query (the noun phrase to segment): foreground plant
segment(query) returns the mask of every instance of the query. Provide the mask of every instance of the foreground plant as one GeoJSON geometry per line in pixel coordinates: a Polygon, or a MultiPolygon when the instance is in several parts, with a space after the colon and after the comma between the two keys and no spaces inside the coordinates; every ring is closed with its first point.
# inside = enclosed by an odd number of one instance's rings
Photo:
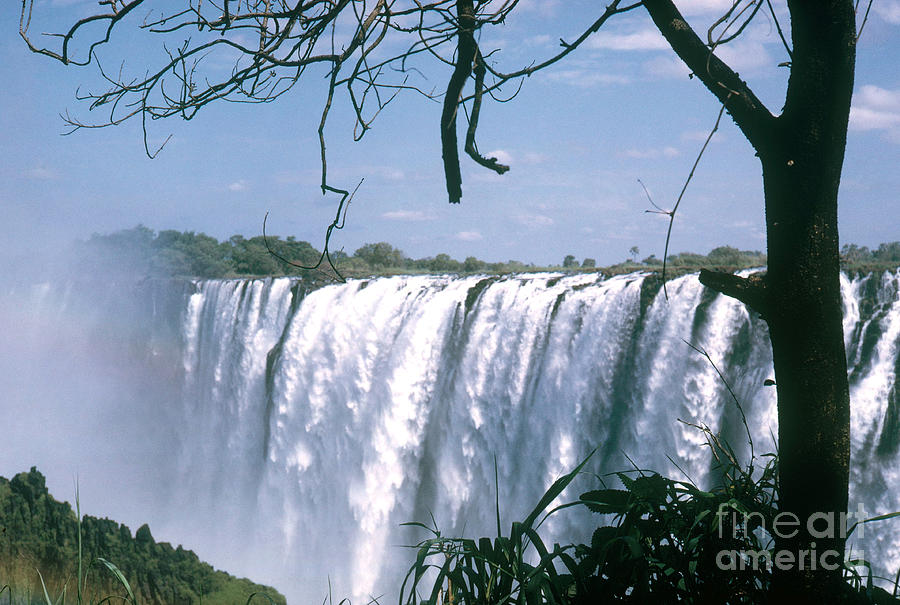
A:
{"type": "MultiPolygon", "coordinates": [[[[101,557],[97,557],[89,566],[98,563],[112,573],[118,584],[126,591],[124,596],[114,596],[108,595],[95,602],[93,598],[87,599],[87,574],[84,569],[83,563],[82,524],[82,517],[80,511],[80,496],[77,483],[76,484],[75,499],[77,523],[77,567],[76,590],[76,605],[83,605],[87,603],[91,605],[97,605],[120,600],[125,604],[138,605],[129,583],[122,571],[113,563],[101,557]]],[[[66,581],[55,599],[51,599],[43,575],[40,570],[36,570],[39,577],[43,593],[45,605],[65,605],[66,601],[68,580],[66,581]]]]}
{"type": "Polygon", "coordinates": [[[411,605],[419,603],[477,603],[481,604],[522,603],[566,603],[573,585],[572,575],[558,573],[555,563],[560,562],[567,567],[578,567],[573,557],[575,547],[570,545],[562,547],[555,543],[549,551],[537,532],[538,528],[549,515],[572,504],[563,505],[544,512],[580,472],[591,457],[590,455],[572,471],[554,482],[525,520],[513,523],[508,536],[502,536],[498,501],[496,508],[497,538],[471,539],[442,537],[438,529],[419,523],[405,524],[422,527],[435,536],[417,545],[417,556],[401,587],[400,601],[411,605]],[[431,595],[423,601],[416,592],[422,583],[431,595]],[[436,570],[437,574],[432,580],[428,570],[436,570]],[[531,562],[535,557],[538,563],[531,562]]]}
{"type": "MultiPolygon", "coordinates": [[[[771,554],[775,539],[770,532],[778,515],[777,454],[763,455],[761,468],[754,468],[755,456],[743,467],[732,450],[705,427],[696,427],[706,433],[720,481],[706,492],[689,481],[675,480],[639,469],[611,474],[621,483],[622,488],[608,488],[601,478],[601,488],[584,493],[575,501],[551,508],[552,504],[581,471],[591,456],[553,484],[525,520],[513,523],[508,536],[501,535],[497,506],[497,537],[476,539],[443,537],[437,528],[414,522],[434,536],[417,544],[417,556],[404,581],[400,596],[400,604],[499,604],[690,603],[743,604],[773,603],[771,554]],[[581,505],[604,517],[604,523],[593,532],[590,543],[547,546],[536,531],[547,517],[563,509],[581,505]]],[[[893,595],[873,585],[871,565],[862,559],[845,562],[843,591],[831,602],[850,603],[898,603],[896,581],[893,595]],[[856,567],[868,569],[864,578],[856,567]]],[[[900,512],[858,521],[849,529],[848,536],[859,524],[900,516],[900,512]]]]}

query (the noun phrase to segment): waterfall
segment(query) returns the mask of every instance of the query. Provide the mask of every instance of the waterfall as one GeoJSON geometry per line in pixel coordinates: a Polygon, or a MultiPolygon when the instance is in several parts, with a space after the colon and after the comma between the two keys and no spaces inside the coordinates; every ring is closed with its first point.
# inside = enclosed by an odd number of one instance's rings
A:
{"type": "MultiPolygon", "coordinates": [[[[693,274],[668,282],[666,299],[654,276],[635,274],[603,279],[595,274],[566,275],[542,273],[497,277],[402,276],[352,281],[311,290],[298,278],[143,282],[139,284],[46,284],[6,297],[3,310],[16,341],[0,359],[9,409],[27,408],[11,447],[0,453],[0,471],[10,474],[37,463],[53,486],[53,471],[79,470],[83,500],[94,489],[97,513],[138,524],[149,521],[155,536],[184,544],[218,567],[276,586],[294,603],[321,602],[331,581],[334,595],[363,603],[370,596],[393,599],[414,552],[403,547],[427,536],[400,523],[433,521],[444,535],[493,535],[495,490],[499,490],[503,527],[527,514],[550,483],[596,449],[589,466],[593,474],[628,469],[633,464],[704,484],[714,481],[703,433],[685,422],[704,424],[725,437],[745,460],[750,455],[744,426],[729,386],[745,415],[757,454],[773,451],[777,424],[771,355],[765,323],[741,304],[703,288],[693,274]]],[[[900,305],[899,272],[842,277],[845,340],[850,371],[853,431],[851,509],[860,501],[871,515],[899,510],[900,435],[900,305]]],[[[900,564],[900,530],[889,522],[865,528],[865,556],[895,571],[900,564]]],[[[549,542],[587,541],[594,518],[567,510],[544,526],[549,542]]],[[[593,487],[587,476],[563,498],[593,487]]]]}

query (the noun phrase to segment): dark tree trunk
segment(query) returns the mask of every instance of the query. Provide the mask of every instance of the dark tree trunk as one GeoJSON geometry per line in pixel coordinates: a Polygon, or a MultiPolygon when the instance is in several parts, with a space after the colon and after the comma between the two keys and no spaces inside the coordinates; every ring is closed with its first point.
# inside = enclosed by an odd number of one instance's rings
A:
{"type": "Polygon", "coordinates": [[[836,214],[837,182],[828,182],[827,174],[839,174],[840,165],[831,158],[821,158],[806,170],[772,164],[784,163],[764,161],[768,232],[767,317],[772,345],[778,401],[779,437],[779,509],[797,516],[801,525],[795,537],[790,530],[776,534],[776,552],[793,552],[795,563],[783,571],[776,568],[776,588],[792,603],[815,602],[838,593],[835,582],[840,582],[844,545],[838,514],[847,510],[850,443],[850,409],[842,326],[836,214]],[[828,530],[827,519],[816,521],[814,536],[807,531],[807,520],[815,513],[831,514],[831,536],[821,535],[828,530]],[[803,551],[807,551],[804,569],[799,569],[803,551]],[[815,571],[809,558],[814,550],[815,571]],[[822,557],[832,570],[822,568],[822,557]]]}
{"type": "Polygon", "coordinates": [[[856,39],[854,5],[850,0],[789,0],[792,38],[791,74],[783,114],[774,118],[738,75],[716,57],[686,23],[671,0],[644,0],[643,4],[674,50],[723,104],[757,152],[762,162],[767,224],[768,268],[767,276],[747,279],[704,271],[700,279],[706,286],[739,299],[762,314],[769,324],[777,385],[779,428],[779,507],[787,524],[775,528],[775,554],[782,553],[781,565],[776,564],[772,603],[819,604],[841,602],[844,541],[842,514],[848,510],[850,405],[842,327],[837,204],[853,84],[856,39]]]}
{"type": "Polygon", "coordinates": [[[855,52],[855,25],[853,8],[849,2],[790,1],[794,53],[786,105],[777,125],[771,148],[760,149],[764,180],[768,249],[767,316],[773,351],[778,400],[780,472],[779,509],[796,515],[800,521],[799,531],[776,535],[776,551],[790,551],[798,562],[806,550],[806,565],[776,571],[776,590],[782,603],[833,603],[840,591],[844,541],[841,513],[847,511],[850,445],[850,405],[842,327],[837,202],[853,83],[855,52]],[[814,522],[812,535],[807,529],[811,515],[828,515],[814,522]]]}

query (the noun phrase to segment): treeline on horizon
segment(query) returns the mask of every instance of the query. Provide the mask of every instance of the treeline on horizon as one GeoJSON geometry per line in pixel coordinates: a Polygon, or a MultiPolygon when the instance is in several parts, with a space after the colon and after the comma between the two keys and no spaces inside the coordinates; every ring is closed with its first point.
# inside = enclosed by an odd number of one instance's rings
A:
{"type": "MultiPolygon", "coordinates": [[[[203,233],[170,230],[156,231],[139,224],[136,228],[117,231],[110,234],[94,234],[89,240],[77,243],[75,254],[79,262],[100,264],[131,275],[159,277],[223,278],[249,276],[307,275],[314,273],[282,261],[269,253],[263,236],[248,238],[236,234],[223,242],[203,233]]],[[[498,274],[541,271],[599,271],[611,275],[643,270],[660,270],[664,262],[654,254],[637,261],[640,251],[635,245],[629,252],[632,257],[612,266],[598,267],[594,258],[577,259],[574,255],[566,255],[559,265],[540,266],[515,260],[504,262],[486,262],[471,255],[461,262],[444,253],[414,260],[387,242],[366,243],[350,255],[343,251],[331,252],[331,259],[343,275],[352,277],[409,273],[481,273],[498,274]]],[[[666,265],[675,275],[705,267],[732,270],[764,266],[767,258],[763,252],[742,250],[728,246],[719,246],[705,255],[691,252],[669,255],[666,265]]],[[[880,244],[875,250],[851,244],[843,247],[841,253],[842,266],[849,271],[880,270],[900,266],[900,241],[880,244]]],[[[311,244],[292,237],[268,236],[268,245],[277,255],[298,265],[312,267],[320,260],[321,252],[311,244]]]]}

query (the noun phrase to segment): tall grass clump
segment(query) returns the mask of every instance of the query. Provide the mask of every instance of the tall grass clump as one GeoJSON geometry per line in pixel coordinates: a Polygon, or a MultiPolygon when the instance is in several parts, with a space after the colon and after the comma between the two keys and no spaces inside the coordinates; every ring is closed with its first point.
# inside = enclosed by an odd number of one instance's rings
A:
{"type": "MultiPolygon", "coordinates": [[[[113,563],[102,557],[98,557],[88,565],[89,569],[85,570],[82,537],[82,517],[80,511],[80,496],[78,486],[76,481],[75,496],[77,527],[77,574],[75,580],[75,605],[101,605],[120,601],[124,604],[138,605],[129,583],[122,571],[113,563]],[[109,595],[100,597],[95,601],[93,597],[88,598],[88,572],[95,563],[110,572],[115,580],[115,585],[121,587],[124,591],[124,595],[109,595]]],[[[64,582],[55,598],[51,598],[47,585],[40,570],[36,569],[41,585],[44,605],[63,605],[67,604],[68,580],[64,582]]]]}

